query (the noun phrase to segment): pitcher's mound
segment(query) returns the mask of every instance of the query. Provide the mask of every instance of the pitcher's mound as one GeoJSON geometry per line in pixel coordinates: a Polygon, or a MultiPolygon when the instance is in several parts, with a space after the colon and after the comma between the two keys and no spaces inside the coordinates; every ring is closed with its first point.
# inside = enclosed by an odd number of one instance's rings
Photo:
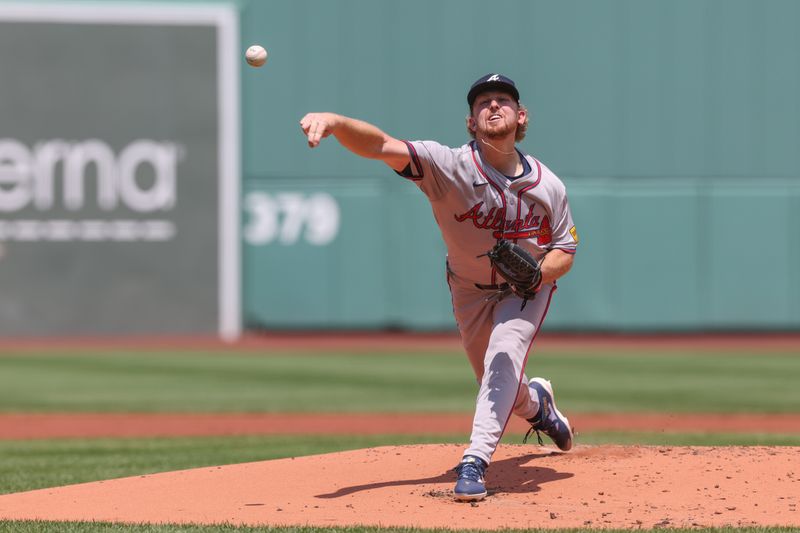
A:
{"type": "Polygon", "coordinates": [[[340,526],[354,525],[453,528],[630,528],[712,526],[800,526],[800,469],[797,461],[800,447],[688,447],[580,446],[565,455],[547,447],[501,445],[487,474],[488,499],[476,504],[455,503],[451,495],[455,475],[451,471],[464,449],[455,445],[415,445],[377,448],[324,455],[197,469],[113,480],[0,496],[0,519],[27,519],[140,523],[171,523],[340,526]]]}

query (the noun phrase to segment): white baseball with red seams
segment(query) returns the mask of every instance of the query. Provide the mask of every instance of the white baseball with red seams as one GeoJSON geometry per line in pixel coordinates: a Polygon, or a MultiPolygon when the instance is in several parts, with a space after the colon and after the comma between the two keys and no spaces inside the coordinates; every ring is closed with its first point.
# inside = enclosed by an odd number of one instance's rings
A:
{"type": "Polygon", "coordinates": [[[268,53],[262,46],[258,45],[252,45],[246,50],[245,57],[248,64],[254,67],[259,67],[263,66],[266,62],[268,57],[268,53]]]}
{"type": "Polygon", "coordinates": [[[479,457],[489,463],[512,413],[526,419],[533,417],[539,409],[539,402],[529,390],[524,369],[530,347],[544,319],[556,287],[554,283],[543,285],[536,298],[521,309],[522,300],[514,295],[495,301],[486,301],[490,293],[476,285],[495,285],[501,282],[485,254],[500,238],[512,240],[526,248],[540,261],[550,250],[558,249],[570,254],[575,253],[578,242],[564,184],[557,176],[535,158],[518,151],[526,172],[512,180],[484,162],[475,141],[458,148],[451,148],[432,141],[407,142],[412,164],[404,176],[416,183],[429,200],[447,249],[447,272],[455,317],[467,355],[480,384],[470,445],[464,454],[479,457]]]}

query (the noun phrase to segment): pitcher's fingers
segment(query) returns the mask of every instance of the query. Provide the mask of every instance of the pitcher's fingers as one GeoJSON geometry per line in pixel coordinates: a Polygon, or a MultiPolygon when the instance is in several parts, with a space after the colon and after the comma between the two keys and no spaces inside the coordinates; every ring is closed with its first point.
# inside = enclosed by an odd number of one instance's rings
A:
{"type": "Polygon", "coordinates": [[[306,116],[299,122],[302,132],[303,130],[304,134],[308,135],[312,122],[312,120],[307,116],[306,116]]]}
{"type": "Polygon", "coordinates": [[[318,144],[319,140],[316,134],[316,122],[310,126],[307,132],[308,143],[309,147],[314,147],[318,144]]]}
{"type": "Polygon", "coordinates": [[[316,120],[311,124],[309,132],[308,137],[309,146],[313,147],[318,146],[320,141],[323,137],[326,126],[324,122],[316,120]]]}

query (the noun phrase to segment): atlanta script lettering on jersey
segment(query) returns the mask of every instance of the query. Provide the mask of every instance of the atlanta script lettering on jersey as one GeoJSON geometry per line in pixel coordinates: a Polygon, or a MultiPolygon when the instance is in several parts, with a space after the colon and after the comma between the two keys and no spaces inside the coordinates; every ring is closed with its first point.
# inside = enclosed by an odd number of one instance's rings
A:
{"type": "Polygon", "coordinates": [[[506,210],[501,207],[491,207],[486,214],[482,209],[485,203],[480,201],[463,214],[453,216],[459,222],[470,220],[477,229],[487,229],[494,230],[493,234],[494,238],[516,239],[537,238],[537,245],[546,245],[552,241],[552,231],[550,222],[547,216],[534,215],[535,204],[531,205],[524,219],[517,218],[513,220],[506,220],[506,210]]]}

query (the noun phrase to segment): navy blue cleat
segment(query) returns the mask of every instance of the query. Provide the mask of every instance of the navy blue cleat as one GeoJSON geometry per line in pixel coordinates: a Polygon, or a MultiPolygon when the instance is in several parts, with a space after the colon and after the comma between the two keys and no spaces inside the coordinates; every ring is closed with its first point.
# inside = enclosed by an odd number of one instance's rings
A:
{"type": "Polygon", "coordinates": [[[558,448],[563,451],[571,450],[573,443],[573,431],[567,418],[558,411],[555,404],[551,382],[539,377],[530,379],[529,388],[535,391],[538,395],[540,406],[538,413],[528,420],[532,427],[525,436],[524,443],[532,431],[536,432],[539,444],[543,444],[539,431],[550,437],[558,448]]]}
{"type": "Polygon", "coordinates": [[[458,479],[454,489],[454,496],[456,500],[465,501],[478,501],[484,499],[487,494],[485,486],[484,476],[487,466],[483,460],[477,457],[468,455],[464,457],[455,470],[458,476],[458,479]]]}

